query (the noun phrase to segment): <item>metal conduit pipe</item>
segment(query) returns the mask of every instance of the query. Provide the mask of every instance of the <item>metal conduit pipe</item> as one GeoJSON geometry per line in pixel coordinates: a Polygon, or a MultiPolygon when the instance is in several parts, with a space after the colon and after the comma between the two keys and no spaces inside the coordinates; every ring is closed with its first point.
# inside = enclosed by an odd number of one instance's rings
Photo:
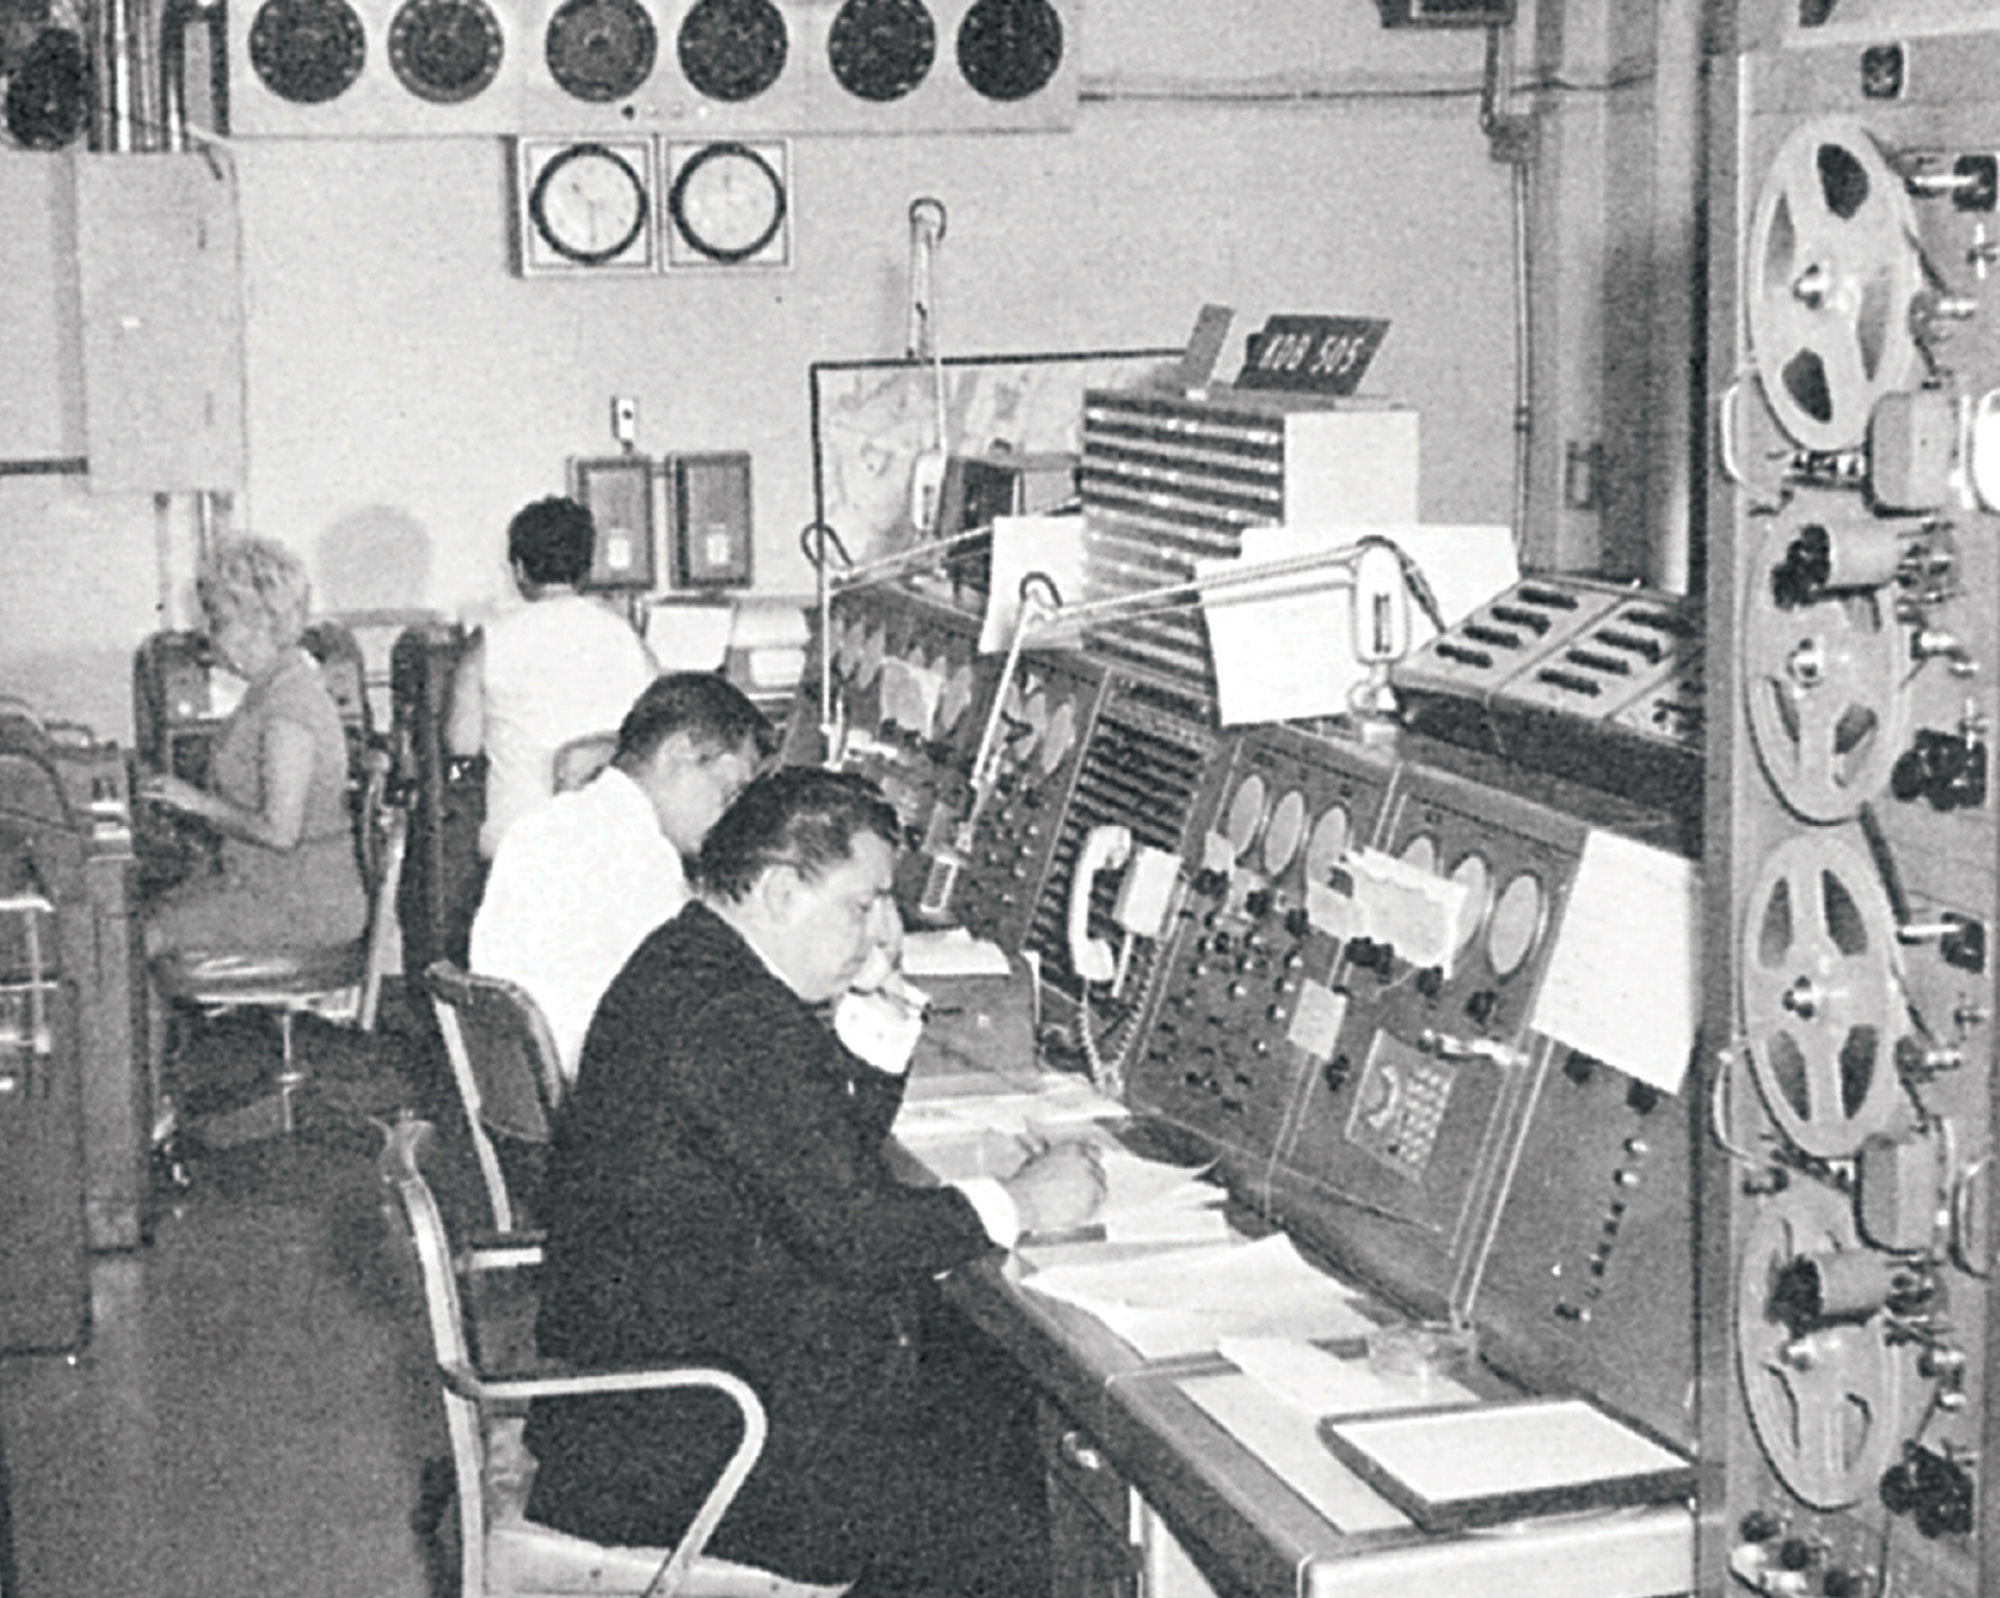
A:
{"type": "Polygon", "coordinates": [[[167,0],[159,25],[159,77],[163,147],[170,151],[184,151],[189,147],[187,97],[187,33],[198,23],[207,29],[206,47],[210,98],[216,133],[227,136],[228,123],[226,7],[218,0],[167,0]]]}

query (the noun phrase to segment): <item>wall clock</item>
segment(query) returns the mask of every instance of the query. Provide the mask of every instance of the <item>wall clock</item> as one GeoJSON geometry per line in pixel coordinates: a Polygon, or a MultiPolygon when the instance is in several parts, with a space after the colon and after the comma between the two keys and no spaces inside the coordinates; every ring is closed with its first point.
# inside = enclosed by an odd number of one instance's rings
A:
{"type": "Polygon", "coordinates": [[[519,265],[524,274],[613,274],[654,269],[654,232],[656,180],[652,140],[644,138],[607,138],[599,140],[525,139],[517,141],[517,221],[519,265]]]}
{"type": "Polygon", "coordinates": [[[667,185],[664,259],[669,270],[687,267],[789,266],[792,204],[788,142],[783,140],[667,142],[664,180],[667,185]]]}

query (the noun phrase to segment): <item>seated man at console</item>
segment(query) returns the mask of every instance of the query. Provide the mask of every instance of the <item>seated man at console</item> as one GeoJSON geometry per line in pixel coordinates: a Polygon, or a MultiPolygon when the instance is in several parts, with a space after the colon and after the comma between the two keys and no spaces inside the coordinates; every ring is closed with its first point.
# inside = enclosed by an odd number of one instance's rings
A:
{"type": "MultiPolygon", "coordinates": [[[[708,835],[699,859],[700,897],[642,944],[605,994],[586,1041],[579,1080],[558,1127],[543,1192],[548,1234],[537,1341],[543,1354],[585,1367],[693,1361],[736,1369],[757,1389],[770,1414],[767,1448],[710,1547],[713,1553],[816,1584],[856,1581],[855,1593],[1008,1593],[1036,1560],[1033,1492],[1016,1491],[966,1418],[980,1400],[944,1383],[918,1331],[939,1276],[1013,1244],[1019,1234],[1084,1225],[1102,1202],[1103,1177],[1087,1148],[1059,1145],[1034,1155],[1009,1179],[927,1189],[899,1182],[884,1151],[904,1082],[849,1052],[825,1017],[828,1004],[890,972],[902,935],[890,891],[899,831],[896,814],[863,778],[791,767],[755,780],[708,835]]],[[[737,1428],[712,1395],[670,1393],[538,1404],[527,1434],[539,1466],[529,1513],[544,1523],[611,1543],[669,1544],[682,1532],[737,1428]]]]}
{"type": "Polygon", "coordinates": [[[527,604],[488,624],[462,659],[455,674],[446,737],[451,752],[464,758],[484,752],[487,764],[485,807],[479,842],[479,854],[490,861],[511,825],[549,800],[553,792],[553,758],[563,743],[610,730],[658,668],[644,642],[625,620],[579,590],[591,567],[597,529],[589,509],[572,499],[552,497],[533,502],[516,513],[508,528],[508,558],[516,587],[527,604]]]}
{"type": "Polygon", "coordinates": [[[515,982],[534,999],[548,1021],[565,1076],[574,1081],[584,1036],[599,998],[645,935],[678,912],[689,897],[682,861],[694,859],[711,827],[772,752],[776,738],[766,718],[739,690],[714,674],[685,673],[658,678],[645,689],[623,718],[611,763],[584,787],[562,794],[511,829],[500,844],[470,934],[470,967],[474,972],[515,982]]]}

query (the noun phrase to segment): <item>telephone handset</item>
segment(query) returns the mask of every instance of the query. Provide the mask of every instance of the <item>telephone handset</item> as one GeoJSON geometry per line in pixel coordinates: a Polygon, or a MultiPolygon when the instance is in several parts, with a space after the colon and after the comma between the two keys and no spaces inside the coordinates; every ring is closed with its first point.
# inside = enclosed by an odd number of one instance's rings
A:
{"type": "Polygon", "coordinates": [[[1116,976],[1116,956],[1109,942],[1089,936],[1089,920],[1095,879],[1102,870],[1122,868],[1131,857],[1134,839],[1129,828],[1119,825],[1098,825],[1087,834],[1078,857],[1070,888],[1067,921],[1067,939],[1071,966],[1076,975],[1086,983],[1109,984],[1116,976]]]}

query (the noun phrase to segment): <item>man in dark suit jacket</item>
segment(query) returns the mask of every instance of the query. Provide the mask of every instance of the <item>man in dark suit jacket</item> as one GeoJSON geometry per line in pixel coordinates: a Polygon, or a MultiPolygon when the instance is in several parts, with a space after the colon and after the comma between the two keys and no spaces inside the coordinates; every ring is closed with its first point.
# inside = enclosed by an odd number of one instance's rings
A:
{"type": "MultiPolygon", "coordinates": [[[[903,1083],[847,1050],[823,1008],[892,967],[901,934],[891,894],[898,822],[871,783],[796,767],[754,781],[708,835],[698,862],[702,897],[644,941],[604,996],[585,1040],[578,1081],[552,1147],[544,1201],[549,1231],[538,1337],[542,1352],[585,1367],[688,1361],[735,1368],[761,1393],[772,1423],[764,1456],[711,1544],[711,1552],[813,1583],[860,1580],[860,1593],[1005,1590],[968,1565],[968,1551],[991,1526],[966,1494],[963,1449],[940,1447],[915,1336],[936,1277],[1033,1232],[1084,1224],[1101,1198],[1102,1178],[1086,1149],[1058,1146],[1006,1181],[920,1189],[897,1181],[883,1154],[903,1083]]],[[[539,1463],[531,1517],[604,1542],[667,1544],[683,1530],[737,1429],[713,1394],[654,1394],[538,1405],[528,1437],[539,1463]]]]}

